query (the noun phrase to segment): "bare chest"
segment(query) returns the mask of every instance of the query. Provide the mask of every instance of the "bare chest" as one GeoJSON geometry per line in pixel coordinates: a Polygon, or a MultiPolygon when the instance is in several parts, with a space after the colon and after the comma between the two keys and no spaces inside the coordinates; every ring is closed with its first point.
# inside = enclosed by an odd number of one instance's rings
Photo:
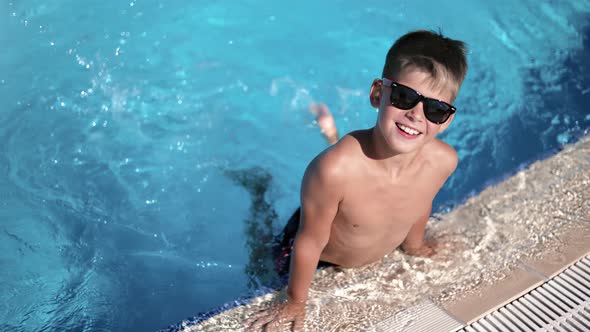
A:
{"type": "Polygon", "coordinates": [[[435,194],[422,183],[417,182],[410,184],[404,184],[365,186],[360,189],[351,190],[341,204],[339,211],[340,222],[354,229],[363,230],[367,232],[401,231],[407,229],[428,212],[435,194]]]}

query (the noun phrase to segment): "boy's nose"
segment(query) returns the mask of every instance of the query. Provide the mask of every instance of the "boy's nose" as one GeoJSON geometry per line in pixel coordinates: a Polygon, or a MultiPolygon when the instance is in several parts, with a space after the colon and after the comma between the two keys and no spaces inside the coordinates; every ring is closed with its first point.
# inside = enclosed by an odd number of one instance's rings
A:
{"type": "Polygon", "coordinates": [[[410,120],[415,122],[419,122],[424,120],[424,114],[422,102],[420,102],[412,108],[406,111],[406,115],[410,120]]]}

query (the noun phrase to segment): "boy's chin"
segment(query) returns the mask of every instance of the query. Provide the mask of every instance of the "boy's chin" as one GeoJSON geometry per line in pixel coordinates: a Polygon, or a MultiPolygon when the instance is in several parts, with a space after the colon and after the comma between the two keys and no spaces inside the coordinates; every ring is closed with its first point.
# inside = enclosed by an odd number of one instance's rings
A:
{"type": "Polygon", "coordinates": [[[417,146],[415,147],[392,147],[391,151],[392,150],[395,154],[409,154],[417,151],[421,147],[417,146]]]}
{"type": "Polygon", "coordinates": [[[389,143],[387,147],[392,153],[396,155],[401,154],[408,154],[416,151],[423,145],[419,144],[399,144],[395,142],[387,142],[389,143]]]}
{"type": "Polygon", "coordinates": [[[424,144],[423,137],[418,137],[414,139],[410,140],[405,140],[407,139],[397,137],[393,139],[389,142],[389,148],[393,151],[400,154],[404,154],[414,152],[420,149],[424,144]]]}

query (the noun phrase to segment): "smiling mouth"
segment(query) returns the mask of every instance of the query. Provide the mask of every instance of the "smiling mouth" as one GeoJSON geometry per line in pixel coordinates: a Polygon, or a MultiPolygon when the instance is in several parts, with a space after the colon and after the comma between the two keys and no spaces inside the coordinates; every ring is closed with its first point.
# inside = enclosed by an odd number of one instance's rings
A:
{"type": "Polygon", "coordinates": [[[421,132],[417,130],[399,123],[396,123],[396,125],[400,130],[409,135],[413,136],[417,136],[421,134],[421,132]]]}

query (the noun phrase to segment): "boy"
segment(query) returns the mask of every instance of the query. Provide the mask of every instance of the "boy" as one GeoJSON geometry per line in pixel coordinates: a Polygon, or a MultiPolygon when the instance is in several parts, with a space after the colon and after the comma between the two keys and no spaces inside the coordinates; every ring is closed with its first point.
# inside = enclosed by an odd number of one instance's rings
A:
{"type": "MultiPolygon", "coordinates": [[[[315,158],[307,168],[302,182],[300,221],[291,220],[290,224],[299,225],[290,255],[290,271],[287,289],[287,300],[249,320],[252,330],[267,325],[268,330],[291,321],[295,330],[302,330],[307,294],[319,261],[349,268],[359,267],[376,261],[400,246],[407,254],[429,256],[434,254],[434,248],[424,243],[423,236],[435,195],[455,169],[458,161],[456,152],[447,144],[434,137],[448,127],[454,116],[455,108],[451,104],[456,97],[467,70],[465,43],[428,31],[414,31],[403,36],[394,43],[387,55],[382,77],[373,81],[369,95],[371,105],[379,110],[376,124],[373,128],[350,133],[315,158]]],[[[322,128],[326,137],[335,135],[333,131],[322,128]]],[[[330,125],[329,121],[322,123],[318,115],[319,126],[330,125]]]]}

